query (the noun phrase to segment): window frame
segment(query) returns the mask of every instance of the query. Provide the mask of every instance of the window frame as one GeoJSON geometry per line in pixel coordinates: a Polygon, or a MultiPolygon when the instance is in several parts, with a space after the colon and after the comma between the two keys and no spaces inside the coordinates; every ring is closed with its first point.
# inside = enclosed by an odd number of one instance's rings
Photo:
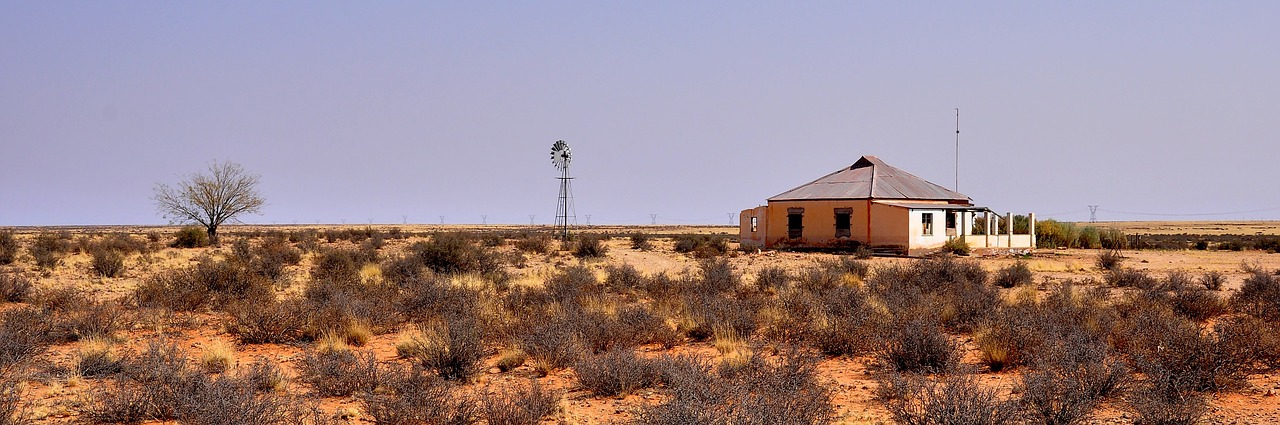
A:
{"type": "Polygon", "coordinates": [[[803,232],[804,226],[803,224],[804,208],[788,208],[787,221],[787,234],[789,239],[798,239],[803,237],[803,232]]]}
{"type": "Polygon", "coordinates": [[[851,238],[852,216],[852,208],[836,208],[834,211],[835,238],[851,238]],[[844,227],[841,227],[842,216],[844,227]]]}
{"type": "Polygon", "coordinates": [[[922,212],[921,215],[922,232],[921,236],[934,236],[934,212],[922,212]]]}

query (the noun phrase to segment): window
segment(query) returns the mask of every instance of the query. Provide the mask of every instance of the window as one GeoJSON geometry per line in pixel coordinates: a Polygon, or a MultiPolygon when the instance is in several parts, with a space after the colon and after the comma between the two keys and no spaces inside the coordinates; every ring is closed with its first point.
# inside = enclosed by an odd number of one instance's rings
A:
{"type": "Polygon", "coordinates": [[[757,228],[758,224],[757,217],[752,216],[751,218],[750,216],[750,231],[754,233],[755,232],[757,232],[758,226],[757,228]]]}
{"type": "Polygon", "coordinates": [[[804,210],[803,208],[788,208],[788,238],[795,239],[802,237],[803,223],[802,219],[804,210]]]}
{"type": "Polygon", "coordinates": [[[852,209],[848,208],[839,208],[835,210],[835,236],[838,238],[843,237],[847,238],[851,236],[851,217],[852,209]]]}
{"type": "Polygon", "coordinates": [[[921,235],[928,236],[933,236],[933,213],[921,213],[922,221],[921,221],[923,230],[921,235]]]}
{"type": "Polygon", "coordinates": [[[955,229],[957,225],[956,213],[950,212],[945,213],[946,217],[946,228],[951,229],[955,229]]]}

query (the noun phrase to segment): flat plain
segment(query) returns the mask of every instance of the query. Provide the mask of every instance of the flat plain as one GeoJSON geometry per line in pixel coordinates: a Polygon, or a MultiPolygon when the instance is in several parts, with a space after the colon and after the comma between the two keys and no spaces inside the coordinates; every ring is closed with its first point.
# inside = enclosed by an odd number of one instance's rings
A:
{"type": "MultiPolygon", "coordinates": [[[[177,227],[59,227],[14,229],[20,249],[14,263],[0,269],[32,284],[25,295],[0,304],[0,312],[41,309],[52,324],[108,319],[112,323],[90,338],[83,322],[68,336],[51,338],[37,355],[5,370],[27,418],[37,423],[105,422],[108,400],[126,384],[130,361],[158,341],[178,347],[192,372],[213,378],[247,375],[262,363],[275,366],[283,378],[259,397],[277,397],[318,409],[320,419],[342,423],[395,423],[371,410],[371,400],[396,396],[384,383],[357,383],[351,392],[322,390],[315,359],[327,352],[369,354],[373,368],[441,367],[409,348],[415,340],[428,351],[444,346],[454,323],[445,304],[433,304],[407,289],[410,280],[431,280],[433,287],[469,289],[480,321],[478,365],[447,383],[452,398],[472,401],[476,408],[465,420],[498,423],[487,407],[534,383],[554,397],[554,406],[541,421],[577,424],[662,423],[656,407],[672,403],[674,383],[657,377],[617,394],[604,395],[580,376],[579,365],[620,349],[643,359],[697,359],[713,370],[756,365],[780,367],[796,362],[813,365],[813,383],[830,401],[829,423],[894,423],[893,402],[884,387],[896,369],[887,363],[880,321],[892,321],[894,302],[881,295],[889,272],[909,270],[931,261],[956,262],[985,271],[984,287],[996,294],[990,312],[977,311],[971,322],[942,316],[940,329],[957,351],[950,373],[971,377],[991,400],[1022,406],[1024,376],[1043,367],[1033,361],[994,366],[983,338],[999,319],[994,310],[1041,303],[1070,286],[1074,297],[1091,290],[1119,315],[1107,341],[1111,357],[1128,363],[1127,389],[1102,397],[1089,407],[1083,423],[1130,423],[1142,418],[1131,398],[1151,379],[1134,357],[1149,352],[1143,341],[1118,343],[1134,307],[1156,305],[1156,301],[1136,301],[1160,292],[1181,294],[1169,287],[1120,284],[1096,263],[1103,250],[1042,249],[1026,254],[995,250],[947,260],[882,257],[858,259],[846,254],[738,250],[732,241],[721,251],[678,248],[682,240],[734,239],[736,227],[628,226],[585,228],[582,232],[604,236],[598,252],[579,257],[577,245],[547,239],[547,226],[234,226],[223,228],[219,247],[171,248],[177,227]],[[247,307],[201,302],[194,308],[174,308],[152,293],[163,277],[216,264],[250,263],[272,239],[299,253],[297,261],[287,261],[263,284],[273,293],[245,299],[305,300],[314,311],[335,305],[330,315],[315,315],[283,336],[263,342],[246,335],[247,307]],[[795,314],[788,301],[814,302],[837,286],[857,290],[867,319],[851,348],[834,350],[815,338],[838,313],[795,314]],[[403,260],[428,256],[425,245],[446,235],[464,235],[461,242],[489,255],[493,264],[455,274],[403,260]],[[139,248],[124,251],[122,272],[107,278],[94,268],[93,246],[121,236],[139,248]],[[573,321],[614,320],[603,332],[644,333],[631,339],[580,331],[559,343],[538,340],[557,337],[549,328],[573,321]],[[56,266],[40,267],[27,249],[42,235],[57,235],[67,244],[56,266]],[[1031,279],[1008,289],[990,285],[1000,270],[1024,264],[1031,279]],[[88,345],[105,343],[107,356],[118,363],[101,373],[85,366],[88,345]],[[375,288],[396,288],[381,307],[342,292],[375,288]],[[103,309],[109,317],[88,319],[66,300],[79,297],[86,307],[103,309]],[[713,272],[731,285],[703,295],[713,272]],[[630,235],[643,234],[651,247],[636,248],[630,235]],[[344,255],[355,269],[333,272],[344,255]],[[617,317],[644,317],[647,329],[617,317]],[[818,271],[833,271],[836,277],[823,281],[818,271]],[[346,272],[351,285],[334,283],[346,272]],[[624,267],[635,272],[624,282],[624,267]]],[[[1244,315],[1227,304],[1250,278],[1280,269],[1280,253],[1208,250],[1119,250],[1123,266],[1159,282],[1177,275],[1196,281],[1209,273],[1221,275],[1222,287],[1198,292],[1220,302],[1220,311],[1189,321],[1210,336],[1218,323],[1244,315]]],[[[1252,360],[1235,376],[1192,393],[1204,401],[1203,421],[1214,423],[1280,423],[1280,374],[1266,360],[1252,360]]],[[[1137,234],[1280,235],[1280,222],[1132,222],[1095,224],[1137,234]]],[[[141,412],[121,422],[170,423],[182,419],[141,412]]],[[[930,370],[919,380],[937,382],[944,373],[930,370]]]]}

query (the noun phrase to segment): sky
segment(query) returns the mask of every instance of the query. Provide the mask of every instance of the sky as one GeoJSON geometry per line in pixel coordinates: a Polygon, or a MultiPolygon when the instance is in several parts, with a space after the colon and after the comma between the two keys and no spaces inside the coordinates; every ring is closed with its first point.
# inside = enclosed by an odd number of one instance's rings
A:
{"type": "Polygon", "coordinates": [[[1098,205],[1098,220],[1280,219],[1280,186],[1274,182],[1280,150],[1280,2],[1086,1],[1058,2],[786,2],[624,1],[306,2],[0,1],[0,225],[166,224],[151,199],[156,183],[172,184],[216,161],[233,161],[261,177],[262,214],[242,217],[245,223],[450,223],[552,223],[560,184],[549,157],[552,143],[563,139],[572,147],[573,192],[578,224],[608,224],[664,224],[729,224],[737,212],[870,155],[949,189],[956,185],[956,107],[960,110],[958,189],[980,206],[1071,221],[1089,220],[1088,205],[1098,205]]]}

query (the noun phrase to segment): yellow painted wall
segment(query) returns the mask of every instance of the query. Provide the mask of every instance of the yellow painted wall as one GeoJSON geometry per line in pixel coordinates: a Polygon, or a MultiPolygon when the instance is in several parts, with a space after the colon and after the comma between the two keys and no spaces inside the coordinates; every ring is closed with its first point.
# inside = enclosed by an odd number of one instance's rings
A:
{"type": "Polygon", "coordinates": [[[764,247],[766,243],[766,237],[768,225],[767,214],[768,206],[761,206],[755,208],[743,210],[740,214],[740,243],[745,245],[750,244],[760,247],[764,247]],[[753,217],[756,219],[756,225],[753,231],[751,223],[753,217]]]}
{"type": "Polygon", "coordinates": [[[867,210],[868,202],[864,200],[838,200],[836,201],[790,201],[770,202],[767,209],[768,227],[765,238],[768,246],[772,246],[787,239],[788,229],[788,208],[804,208],[802,236],[799,241],[805,244],[818,246],[837,242],[835,235],[835,209],[840,208],[851,208],[850,240],[865,242],[867,229],[867,210]]]}

